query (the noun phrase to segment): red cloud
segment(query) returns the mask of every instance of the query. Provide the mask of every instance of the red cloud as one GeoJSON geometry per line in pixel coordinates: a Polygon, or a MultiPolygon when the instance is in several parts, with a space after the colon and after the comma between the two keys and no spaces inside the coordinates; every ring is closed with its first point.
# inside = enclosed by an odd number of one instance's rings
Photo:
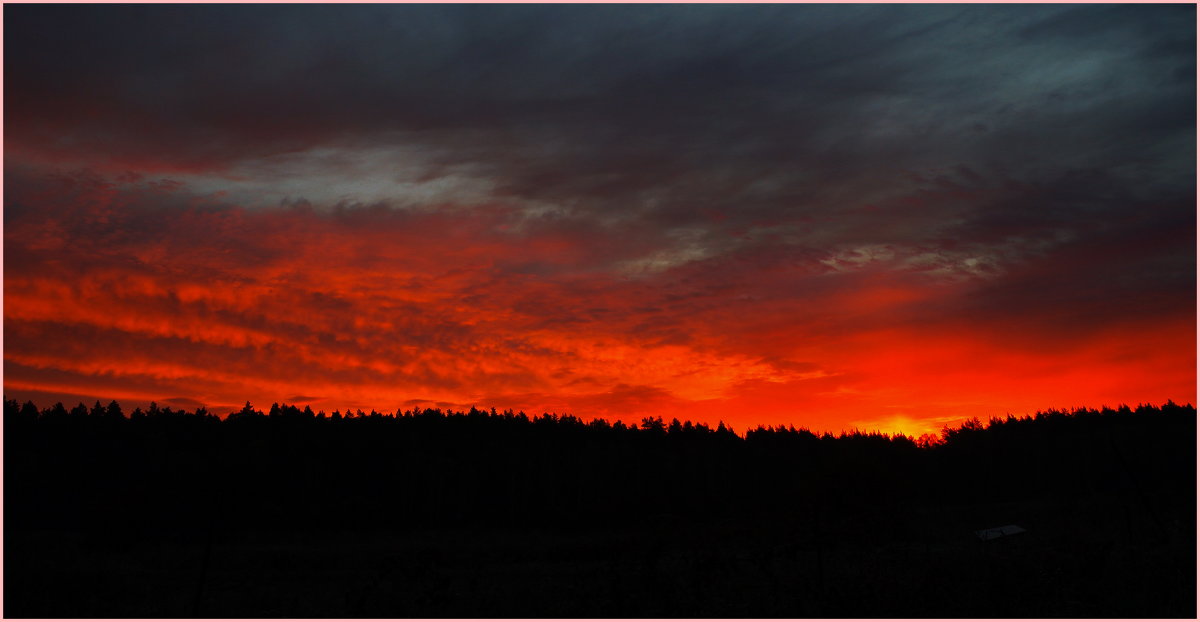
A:
{"type": "Polygon", "coordinates": [[[192,400],[212,406],[268,403],[311,394],[314,407],[392,410],[415,399],[427,403],[547,411],[634,421],[648,415],[747,425],[785,423],[832,431],[858,426],[921,433],[960,417],[997,415],[1055,406],[1194,399],[1194,318],[1175,312],[1150,325],[1135,316],[1104,320],[1086,341],[1061,342],[1051,329],[1062,310],[1031,309],[1022,323],[1035,339],[1012,343],[1004,318],[963,314],[978,282],[940,279],[923,270],[899,266],[895,254],[873,264],[859,251],[848,268],[821,251],[755,247],[630,275],[621,267],[651,251],[656,240],[597,225],[591,228],[527,216],[503,205],[397,209],[370,207],[319,211],[309,208],[254,210],[212,204],[177,184],[79,175],[41,178],[17,176],[9,190],[5,234],[5,386],[11,397],[53,394],[131,400],[192,400]]]}

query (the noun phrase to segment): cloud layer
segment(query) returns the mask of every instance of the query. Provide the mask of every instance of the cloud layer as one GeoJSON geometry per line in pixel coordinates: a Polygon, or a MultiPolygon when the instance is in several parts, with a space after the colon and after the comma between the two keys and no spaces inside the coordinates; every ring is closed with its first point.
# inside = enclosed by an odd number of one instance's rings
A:
{"type": "Polygon", "coordinates": [[[654,414],[749,424],[782,422],[834,430],[856,425],[920,431],[957,418],[1065,405],[1195,399],[1195,8],[1190,6],[116,6],[7,5],[5,109],[5,389],[8,394],[191,400],[218,407],[301,398],[319,407],[393,408],[412,403],[509,407],[629,419],[654,414]]]}

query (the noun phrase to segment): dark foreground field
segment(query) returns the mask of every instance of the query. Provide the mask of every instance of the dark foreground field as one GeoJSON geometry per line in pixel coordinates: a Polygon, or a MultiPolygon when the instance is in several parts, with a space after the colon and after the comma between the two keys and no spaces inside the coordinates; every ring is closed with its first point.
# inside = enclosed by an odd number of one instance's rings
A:
{"type": "Polygon", "coordinates": [[[636,430],[556,418],[426,412],[333,421],[279,408],[273,417],[237,417],[232,421],[170,412],[129,419],[99,412],[22,413],[10,403],[5,420],[5,617],[1196,617],[1195,411],[1191,406],[1043,415],[956,430],[932,448],[876,435],[814,436],[801,431],[759,430],[742,439],[727,432],[646,422],[636,430]],[[1016,523],[1026,532],[982,542],[974,530],[1016,523]]]}

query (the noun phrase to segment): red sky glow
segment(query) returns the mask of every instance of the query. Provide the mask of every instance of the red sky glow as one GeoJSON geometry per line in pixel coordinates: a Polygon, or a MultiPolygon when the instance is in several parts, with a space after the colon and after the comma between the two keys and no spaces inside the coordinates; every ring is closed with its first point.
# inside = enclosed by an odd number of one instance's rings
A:
{"type": "Polygon", "coordinates": [[[634,421],[650,415],[746,427],[781,424],[833,432],[855,428],[920,435],[963,420],[1060,407],[1196,401],[1195,118],[1171,116],[1195,107],[1194,32],[1157,28],[1195,7],[869,7],[650,7],[195,6],[183,7],[6,5],[4,280],[4,389],[9,398],[49,404],[103,401],[228,411],[285,401],[322,410],[490,407],[634,421]],[[1046,27],[1073,10],[1105,29],[1069,37],[1046,27]],[[989,90],[959,65],[963,55],[994,72],[989,90]],[[863,33],[860,55],[834,34],[853,25],[863,33]],[[1053,69],[1024,62],[1042,54],[1060,59],[1053,69]],[[891,60],[883,74],[862,58],[891,60]],[[552,12],[559,31],[536,28],[552,12]],[[1170,47],[1190,37],[1190,53],[1170,47]]]}

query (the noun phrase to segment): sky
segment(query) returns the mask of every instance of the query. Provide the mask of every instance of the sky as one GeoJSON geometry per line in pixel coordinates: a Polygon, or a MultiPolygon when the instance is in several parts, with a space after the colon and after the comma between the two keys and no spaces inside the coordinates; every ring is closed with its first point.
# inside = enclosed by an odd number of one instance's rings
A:
{"type": "Polygon", "coordinates": [[[4,392],[8,399],[165,406],[226,412],[283,401],[325,410],[495,407],[636,422],[648,415],[727,424],[740,431],[758,424],[921,434],[964,420],[1062,407],[1196,401],[1196,6],[1180,5],[4,5],[4,392]]]}

